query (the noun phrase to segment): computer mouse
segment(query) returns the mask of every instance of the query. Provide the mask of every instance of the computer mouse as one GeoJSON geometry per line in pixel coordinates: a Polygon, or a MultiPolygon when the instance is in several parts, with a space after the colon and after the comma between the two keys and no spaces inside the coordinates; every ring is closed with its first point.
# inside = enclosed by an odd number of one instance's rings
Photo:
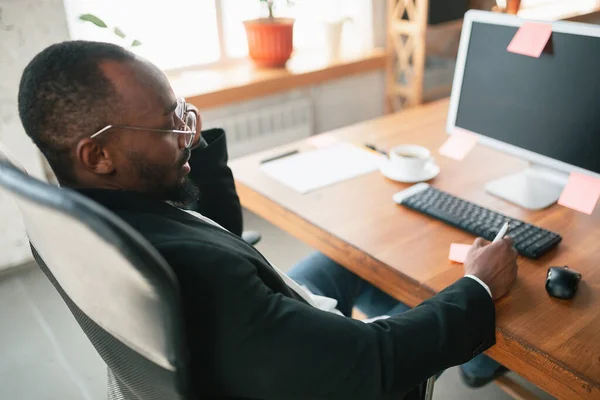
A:
{"type": "Polygon", "coordinates": [[[575,294],[582,276],[581,274],[575,271],[571,270],[566,266],[562,267],[550,267],[548,270],[546,282],[546,290],[550,296],[561,299],[571,299],[575,294]]]}

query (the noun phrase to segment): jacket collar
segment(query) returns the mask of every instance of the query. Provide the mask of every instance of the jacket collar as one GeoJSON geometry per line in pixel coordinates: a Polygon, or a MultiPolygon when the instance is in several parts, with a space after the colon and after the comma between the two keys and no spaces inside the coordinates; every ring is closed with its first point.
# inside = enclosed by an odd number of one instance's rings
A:
{"type": "Polygon", "coordinates": [[[167,203],[142,193],[120,190],[82,188],[79,188],[75,191],[99,203],[105,207],[113,211],[133,211],[138,212],[161,213],[175,212],[180,211],[167,203]]]}

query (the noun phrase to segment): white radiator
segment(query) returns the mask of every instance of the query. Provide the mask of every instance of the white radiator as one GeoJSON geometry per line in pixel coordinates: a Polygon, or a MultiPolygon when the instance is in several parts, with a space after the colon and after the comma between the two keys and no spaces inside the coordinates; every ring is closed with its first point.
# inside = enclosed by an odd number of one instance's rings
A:
{"type": "Polygon", "coordinates": [[[310,95],[304,92],[295,92],[290,94],[273,96],[263,99],[238,104],[218,109],[201,112],[203,120],[203,129],[218,127],[222,128],[226,131],[230,158],[234,158],[308,137],[313,134],[314,119],[312,101],[310,95]]]}

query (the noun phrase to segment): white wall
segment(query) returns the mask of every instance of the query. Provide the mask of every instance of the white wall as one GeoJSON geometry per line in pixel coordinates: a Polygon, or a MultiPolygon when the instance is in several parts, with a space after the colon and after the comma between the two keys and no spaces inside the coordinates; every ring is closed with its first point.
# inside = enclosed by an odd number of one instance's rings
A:
{"type": "MultiPolygon", "coordinates": [[[[43,174],[38,153],[22,129],[17,111],[17,97],[18,83],[23,69],[35,54],[49,45],[69,38],[62,0],[0,0],[1,17],[0,26],[0,140],[25,166],[28,171],[41,178],[43,174]],[[8,27],[9,31],[1,30],[8,27]]],[[[313,87],[309,92],[313,106],[314,133],[319,133],[364,120],[374,118],[383,114],[384,77],[382,72],[378,71],[352,76],[313,87]]],[[[10,199],[0,191],[0,270],[29,261],[31,256],[17,209],[10,199]]],[[[206,115],[215,114],[225,115],[237,112],[241,108],[250,109],[258,104],[278,103],[293,97],[293,93],[277,95],[211,111],[206,115]]]]}
{"type": "MultiPolygon", "coordinates": [[[[67,25],[61,0],[0,0],[0,141],[9,149],[31,174],[41,178],[43,174],[37,150],[23,131],[17,112],[17,94],[19,80],[23,69],[29,61],[42,49],[53,43],[68,39],[67,25]]],[[[15,204],[0,191],[0,269],[20,264],[29,260],[31,256],[20,218],[15,204]]]]}
{"type": "Polygon", "coordinates": [[[384,72],[376,71],[352,76],[323,84],[315,87],[313,96],[315,117],[315,133],[320,133],[384,115],[384,101],[385,87],[384,72]]]}
{"type": "MultiPolygon", "coordinates": [[[[282,93],[211,109],[200,110],[204,128],[223,127],[227,133],[230,158],[235,158],[276,146],[305,138],[311,135],[328,131],[383,115],[384,111],[384,75],[382,71],[373,71],[347,77],[318,85],[298,89],[282,93]]],[[[370,133],[365,132],[365,140],[369,141],[370,133]]]]}

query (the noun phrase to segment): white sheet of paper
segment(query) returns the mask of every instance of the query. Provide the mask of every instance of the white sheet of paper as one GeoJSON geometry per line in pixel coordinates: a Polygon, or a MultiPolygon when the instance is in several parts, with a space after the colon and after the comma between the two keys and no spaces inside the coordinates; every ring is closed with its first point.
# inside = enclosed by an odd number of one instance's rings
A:
{"type": "Polygon", "coordinates": [[[383,156],[349,143],[341,143],[332,146],[304,152],[266,163],[261,166],[262,171],[272,178],[301,193],[305,193],[339,182],[359,176],[379,169],[383,156]]]}

